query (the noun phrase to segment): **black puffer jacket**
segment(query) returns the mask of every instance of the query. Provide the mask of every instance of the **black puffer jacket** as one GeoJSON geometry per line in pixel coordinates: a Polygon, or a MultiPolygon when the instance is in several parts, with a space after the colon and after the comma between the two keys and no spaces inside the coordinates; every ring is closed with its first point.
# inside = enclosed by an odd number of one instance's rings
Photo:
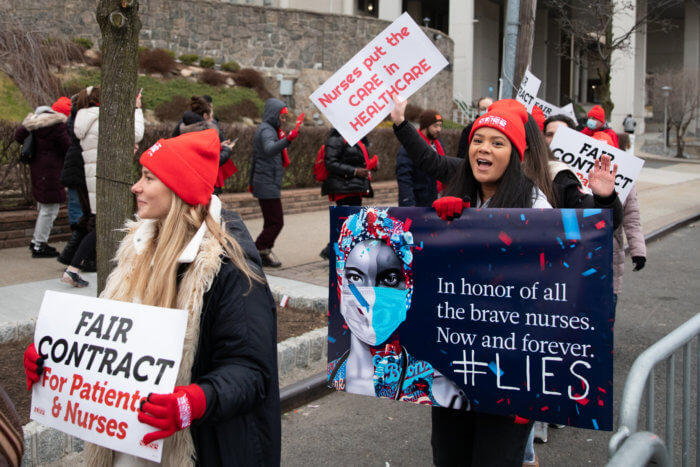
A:
{"type": "MultiPolygon", "coordinates": [[[[349,146],[337,130],[332,128],[325,145],[325,163],[328,175],[322,186],[322,195],[339,194],[362,194],[362,196],[371,196],[371,185],[369,179],[355,176],[354,172],[356,168],[366,168],[366,162],[364,154],[359,145],[349,146]]],[[[367,140],[363,138],[362,142],[365,146],[369,144],[367,140]]]]}
{"type": "Polygon", "coordinates": [[[70,138],[71,143],[66,153],[61,174],[61,183],[65,186],[72,189],[76,189],[86,186],[84,166],[80,141],[74,134],[74,127],[75,117],[78,110],[75,106],[73,106],[69,117],[66,122],[67,131],[70,138]]]}

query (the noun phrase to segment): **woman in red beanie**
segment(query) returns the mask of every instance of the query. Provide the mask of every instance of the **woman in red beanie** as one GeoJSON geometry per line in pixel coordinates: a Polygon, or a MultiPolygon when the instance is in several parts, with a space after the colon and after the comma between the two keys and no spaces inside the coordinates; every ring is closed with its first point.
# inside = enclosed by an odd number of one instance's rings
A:
{"type": "MultiPolygon", "coordinates": [[[[496,208],[552,208],[545,196],[522,171],[521,164],[526,147],[525,125],[528,115],[523,106],[497,106],[474,121],[469,140],[468,156],[465,160],[447,156],[438,156],[417,133],[404,118],[406,102],[400,102],[394,96],[394,108],[391,113],[395,134],[417,167],[446,184],[443,197],[432,203],[438,215],[445,220],[460,216],[463,208],[470,206],[496,208]]],[[[454,465],[473,466],[521,466],[528,436],[532,423],[512,416],[503,416],[433,407],[432,412],[432,431],[433,463],[438,466],[454,465]]]]}
{"type": "MultiPolygon", "coordinates": [[[[221,202],[212,193],[219,166],[220,141],[216,130],[209,129],[169,139],[161,139],[141,156],[142,176],[132,187],[138,206],[137,221],[126,223],[126,234],[117,252],[117,265],[108,278],[102,298],[189,310],[182,360],[174,392],[169,394],[151,394],[141,404],[138,420],[154,428],[143,440],[147,444],[165,438],[162,465],[279,465],[281,437],[276,351],[276,308],[260,267],[247,259],[239,243],[225,231],[221,224],[221,202]]],[[[119,452],[89,444],[86,448],[87,464],[92,466],[145,465],[144,461],[119,452]]],[[[35,381],[37,356],[31,345],[25,354],[25,370],[29,381],[35,381]]]]}

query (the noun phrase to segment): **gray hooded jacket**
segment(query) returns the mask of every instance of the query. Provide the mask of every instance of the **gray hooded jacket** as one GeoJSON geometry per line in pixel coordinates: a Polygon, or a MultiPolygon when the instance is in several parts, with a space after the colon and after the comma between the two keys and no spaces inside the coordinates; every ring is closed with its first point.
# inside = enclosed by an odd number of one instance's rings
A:
{"type": "Polygon", "coordinates": [[[278,139],[279,113],[286,105],[280,100],[271,97],[266,102],[261,123],[257,129],[254,138],[253,151],[250,174],[250,183],[252,187],[252,192],[255,197],[261,199],[277,199],[281,197],[280,191],[282,183],[283,172],[282,161],[282,150],[288,146],[289,142],[286,138],[278,139]]]}

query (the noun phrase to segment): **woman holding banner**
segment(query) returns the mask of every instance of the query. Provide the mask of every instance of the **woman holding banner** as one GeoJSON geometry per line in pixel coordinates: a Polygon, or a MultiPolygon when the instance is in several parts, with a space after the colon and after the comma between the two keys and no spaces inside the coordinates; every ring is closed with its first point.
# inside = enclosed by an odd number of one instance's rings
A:
{"type": "MultiPolygon", "coordinates": [[[[526,144],[524,124],[529,116],[524,108],[498,108],[490,110],[475,121],[469,137],[468,157],[464,160],[438,156],[418,135],[404,117],[406,102],[400,102],[395,95],[391,116],[397,138],[418,167],[446,183],[444,196],[433,203],[438,215],[445,220],[460,216],[464,207],[469,207],[473,199],[476,207],[505,208],[551,208],[545,196],[523,172],[521,166],[526,144]]],[[[507,466],[522,466],[525,446],[532,423],[516,417],[433,408],[432,417],[432,432],[433,460],[436,465],[507,466]]]]}
{"type": "MultiPolygon", "coordinates": [[[[138,420],[155,428],[142,439],[146,445],[164,438],[162,464],[168,465],[279,465],[281,436],[276,353],[276,308],[260,268],[246,257],[239,243],[221,227],[221,202],[212,193],[219,166],[220,142],[216,130],[208,129],[170,139],[161,139],[141,156],[142,177],[131,189],[136,196],[139,220],[126,225],[126,234],[117,253],[117,265],[109,277],[101,297],[163,307],[185,309],[189,313],[182,358],[174,391],[168,394],[151,394],[141,401],[138,420]]],[[[87,465],[94,466],[150,465],[145,461],[123,453],[88,444],[86,448],[87,465]]],[[[25,368],[29,385],[38,380],[36,363],[39,358],[32,344],[25,354],[25,368]]]]}

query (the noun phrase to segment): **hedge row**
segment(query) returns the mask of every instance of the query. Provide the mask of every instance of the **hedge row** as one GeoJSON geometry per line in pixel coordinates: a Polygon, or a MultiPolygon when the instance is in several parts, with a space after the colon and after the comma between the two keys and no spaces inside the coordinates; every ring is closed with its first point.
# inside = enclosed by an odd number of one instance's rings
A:
{"type": "MultiPolygon", "coordinates": [[[[324,143],[329,131],[327,127],[306,127],[301,130],[298,138],[289,148],[288,152],[292,163],[286,170],[283,181],[283,188],[298,188],[319,186],[313,175],[313,166],[320,146],[324,143]]],[[[242,192],[248,189],[250,160],[253,150],[253,139],[256,128],[238,124],[223,124],[222,129],[226,137],[237,141],[232,155],[232,159],[239,171],[227,180],[224,192],[242,192]]],[[[21,193],[29,193],[27,178],[17,160],[20,146],[13,142],[14,132],[17,124],[0,120],[0,178],[4,178],[3,189],[21,193]]],[[[395,163],[399,144],[391,128],[377,128],[368,135],[370,143],[369,152],[379,157],[379,169],[373,177],[375,181],[395,180],[395,163]]],[[[170,137],[174,126],[166,124],[146,125],[144,138],[140,145],[140,150],[134,162],[134,178],[138,172],[137,162],[139,154],[160,139],[170,137]]],[[[443,130],[442,138],[447,154],[455,154],[461,130],[443,130]]],[[[25,203],[31,203],[31,199],[27,199],[25,203]]]]}

